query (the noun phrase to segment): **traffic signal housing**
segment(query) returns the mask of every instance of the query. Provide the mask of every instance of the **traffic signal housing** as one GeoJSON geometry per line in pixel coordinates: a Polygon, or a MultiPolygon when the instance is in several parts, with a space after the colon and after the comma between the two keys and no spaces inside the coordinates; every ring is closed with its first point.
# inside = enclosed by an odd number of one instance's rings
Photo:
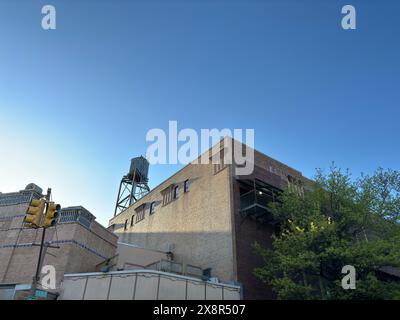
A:
{"type": "Polygon", "coordinates": [[[24,222],[29,224],[34,228],[38,228],[40,225],[41,217],[42,217],[46,202],[44,199],[36,200],[38,199],[32,199],[26,213],[26,215],[24,219],[24,222]]]}
{"type": "Polygon", "coordinates": [[[43,225],[44,228],[47,228],[53,226],[57,223],[57,219],[60,213],[61,207],[59,204],[55,204],[54,202],[49,202],[47,208],[43,225]]]}

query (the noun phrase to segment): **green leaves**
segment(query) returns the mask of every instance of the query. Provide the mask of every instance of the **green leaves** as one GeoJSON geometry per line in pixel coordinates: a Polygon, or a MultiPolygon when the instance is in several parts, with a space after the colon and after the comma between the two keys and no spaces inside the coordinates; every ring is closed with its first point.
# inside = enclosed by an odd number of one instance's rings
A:
{"type": "Polygon", "coordinates": [[[333,165],[327,175],[318,169],[312,191],[297,193],[289,189],[282,193],[278,202],[271,205],[271,209],[280,226],[280,231],[273,239],[272,249],[266,249],[256,244],[254,251],[264,259],[264,266],[255,270],[255,275],[270,285],[281,299],[393,299],[400,296],[400,285],[392,279],[382,276],[380,268],[385,266],[400,267],[400,173],[396,171],[379,169],[371,176],[363,176],[358,179],[352,179],[349,171],[342,171],[333,165]],[[341,288],[342,270],[343,265],[352,265],[356,268],[357,278],[357,288],[353,290],[345,290],[341,288]]]}

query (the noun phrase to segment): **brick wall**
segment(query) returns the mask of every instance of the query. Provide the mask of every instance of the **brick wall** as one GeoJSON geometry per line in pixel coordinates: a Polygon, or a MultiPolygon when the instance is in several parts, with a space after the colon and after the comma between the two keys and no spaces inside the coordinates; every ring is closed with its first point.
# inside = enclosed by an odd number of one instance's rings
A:
{"type": "Polygon", "coordinates": [[[272,237],[275,227],[271,224],[263,224],[256,221],[249,217],[244,217],[240,212],[240,204],[239,185],[236,179],[258,179],[282,190],[286,188],[288,184],[288,175],[304,181],[309,181],[302,176],[300,172],[254,149],[254,173],[248,176],[237,177],[232,172],[232,184],[234,209],[233,210],[234,222],[235,255],[237,274],[237,280],[243,284],[243,293],[245,299],[274,299],[275,297],[270,287],[254,276],[254,269],[263,265],[262,259],[254,253],[254,247],[255,241],[264,247],[270,248],[272,244],[272,237]]]}
{"type": "MultiPolygon", "coordinates": [[[[64,223],[47,229],[45,241],[60,247],[59,249],[53,248],[48,248],[45,257],[43,265],[49,264],[54,266],[56,270],[57,284],[59,284],[65,272],[82,272],[95,271],[95,267],[105,259],[115,255],[117,244],[117,237],[93,220],[90,229],[88,229],[76,222],[64,223]]],[[[32,246],[32,243],[40,243],[42,233],[42,229],[22,228],[24,215],[26,211],[28,204],[18,205],[0,206],[0,283],[31,283],[34,274],[35,274],[39,251],[39,246],[32,246]]]]}

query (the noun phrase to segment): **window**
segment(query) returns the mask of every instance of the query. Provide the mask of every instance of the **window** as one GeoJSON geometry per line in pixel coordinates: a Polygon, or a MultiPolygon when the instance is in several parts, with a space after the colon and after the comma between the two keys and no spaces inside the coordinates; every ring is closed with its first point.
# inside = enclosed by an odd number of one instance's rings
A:
{"type": "Polygon", "coordinates": [[[145,218],[145,204],[142,205],[135,209],[136,213],[136,220],[135,222],[137,223],[145,218]]]}
{"type": "Polygon", "coordinates": [[[221,170],[225,168],[224,164],[220,163],[218,164],[214,164],[214,174],[216,174],[220,172],[221,170]]]}
{"type": "Polygon", "coordinates": [[[153,214],[155,211],[155,202],[153,202],[155,201],[151,202],[150,207],[150,212],[148,213],[153,214]]]}
{"type": "Polygon", "coordinates": [[[131,226],[131,228],[134,224],[134,219],[135,215],[132,215],[130,224],[131,226]]]}
{"type": "Polygon", "coordinates": [[[127,230],[128,220],[125,220],[124,227],[125,232],[127,230]]]}
{"type": "Polygon", "coordinates": [[[163,200],[162,205],[164,206],[168,204],[174,200],[178,198],[179,194],[179,189],[178,185],[172,184],[163,190],[161,192],[163,196],[163,200]]]}
{"type": "Polygon", "coordinates": [[[189,190],[189,180],[185,180],[184,183],[184,193],[187,193],[189,190]]]}
{"type": "Polygon", "coordinates": [[[179,197],[179,186],[175,186],[173,190],[173,198],[176,199],[179,197]]]}
{"type": "Polygon", "coordinates": [[[162,191],[163,199],[163,205],[166,205],[172,201],[172,190],[173,186],[172,185],[168,187],[162,191]]]}
{"type": "Polygon", "coordinates": [[[225,158],[223,152],[221,151],[219,155],[215,155],[209,159],[211,160],[211,163],[213,163],[214,170],[214,174],[218,173],[226,167],[225,160],[225,158]]]}

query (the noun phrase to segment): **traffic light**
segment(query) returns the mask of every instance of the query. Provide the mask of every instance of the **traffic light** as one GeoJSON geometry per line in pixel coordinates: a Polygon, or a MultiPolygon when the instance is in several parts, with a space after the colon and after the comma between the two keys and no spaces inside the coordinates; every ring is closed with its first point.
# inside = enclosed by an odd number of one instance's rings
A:
{"type": "Polygon", "coordinates": [[[47,228],[55,225],[56,223],[56,221],[60,213],[61,206],[58,204],[53,203],[55,202],[49,202],[47,208],[43,225],[44,228],[47,228]]]}
{"type": "Polygon", "coordinates": [[[24,222],[30,224],[32,227],[37,228],[40,226],[41,217],[42,217],[46,202],[43,198],[39,200],[35,199],[31,201],[31,202],[26,213],[26,215],[24,219],[24,222]]]}

